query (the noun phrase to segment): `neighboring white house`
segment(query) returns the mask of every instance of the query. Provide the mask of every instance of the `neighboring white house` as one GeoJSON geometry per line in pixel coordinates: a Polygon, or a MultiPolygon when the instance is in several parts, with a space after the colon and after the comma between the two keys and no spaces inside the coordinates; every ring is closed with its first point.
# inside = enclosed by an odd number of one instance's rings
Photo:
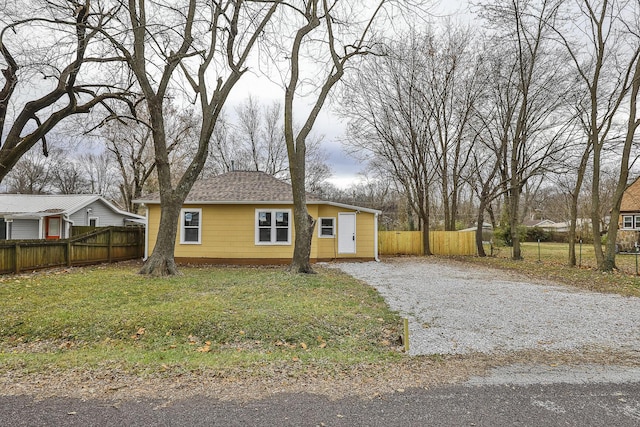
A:
{"type": "Polygon", "coordinates": [[[97,195],[35,195],[13,194],[0,194],[0,240],[53,239],[66,238],[70,236],[72,226],[122,226],[136,223],[144,224],[146,218],[119,209],[102,197],[97,195]]]}
{"type": "MultiPolygon", "coordinates": [[[[565,233],[569,231],[570,225],[570,221],[556,222],[549,220],[528,220],[523,223],[528,228],[539,228],[545,231],[550,232],[560,232],[565,233]]],[[[591,219],[587,218],[578,218],[576,221],[576,229],[578,233],[585,233],[591,231],[591,219]]]]}

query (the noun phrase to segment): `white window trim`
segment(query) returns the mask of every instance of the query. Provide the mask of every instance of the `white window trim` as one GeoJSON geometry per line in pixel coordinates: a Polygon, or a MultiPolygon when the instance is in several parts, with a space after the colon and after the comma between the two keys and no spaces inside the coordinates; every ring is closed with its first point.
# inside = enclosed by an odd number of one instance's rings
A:
{"type": "Polygon", "coordinates": [[[254,226],[255,230],[255,245],[264,246],[284,246],[291,245],[292,237],[293,218],[291,209],[256,209],[255,212],[254,226]],[[269,242],[264,242],[259,240],[259,233],[260,229],[259,224],[259,214],[263,212],[271,213],[273,218],[271,226],[272,234],[272,240],[269,242]],[[278,212],[284,212],[288,214],[289,222],[287,229],[287,242],[282,242],[274,241],[275,237],[276,223],[275,218],[275,214],[278,212]]]}
{"type": "Polygon", "coordinates": [[[99,217],[95,216],[90,216],[92,217],[88,217],[88,220],[87,225],[90,225],[91,221],[91,220],[95,220],[96,227],[99,227],[99,217]]]}
{"type": "Polygon", "coordinates": [[[334,217],[319,217],[317,222],[318,226],[318,237],[321,238],[335,238],[336,236],[336,218],[334,217]],[[329,228],[327,227],[323,227],[322,224],[322,220],[324,219],[331,219],[332,221],[332,234],[330,235],[322,235],[322,228],[329,228]]]}
{"type": "Polygon", "coordinates": [[[203,219],[202,212],[202,208],[182,208],[180,214],[180,222],[179,226],[180,232],[180,244],[190,245],[191,244],[201,244],[202,226],[203,219]],[[184,239],[185,235],[184,230],[185,230],[184,221],[185,217],[185,213],[189,213],[190,212],[196,212],[199,214],[198,237],[198,241],[185,241],[184,239]]]}
{"type": "Polygon", "coordinates": [[[626,230],[633,229],[635,224],[635,219],[633,215],[623,215],[622,220],[622,229],[628,229],[626,230]],[[625,224],[627,218],[630,218],[631,220],[631,227],[627,227],[625,224]]]}

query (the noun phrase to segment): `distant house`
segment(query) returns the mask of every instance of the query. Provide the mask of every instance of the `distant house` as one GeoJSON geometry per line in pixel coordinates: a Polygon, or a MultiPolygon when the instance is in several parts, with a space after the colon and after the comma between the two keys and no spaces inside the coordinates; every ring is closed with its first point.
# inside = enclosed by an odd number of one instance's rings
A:
{"type": "Polygon", "coordinates": [[[554,221],[546,219],[529,219],[524,221],[523,225],[528,228],[539,228],[546,231],[550,231],[555,230],[554,224],[556,224],[554,221]]]}
{"type": "Polygon", "coordinates": [[[619,230],[617,237],[619,249],[624,251],[634,249],[636,244],[640,241],[640,176],[630,184],[626,188],[621,201],[620,214],[618,222],[619,230]]]}
{"type": "MultiPolygon", "coordinates": [[[[183,205],[180,216],[174,255],[178,262],[191,263],[272,264],[290,263],[293,253],[295,234],[293,215],[292,189],[289,184],[263,172],[234,171],[195,183],[183,205]]],[[[339,259],[375,260],[378,256],[377,230],[380,211],[361,207],[327,201],[308,193],[307,198],[307,209],[317,222],[313,235],[311,253],[311,262],[339,259]]],[[[160,203],[159,194],[143,197],[135,202],[147,205],[147,256],[156,243],[160,218],[160,203]]]]}
{"type": "Polygon", "coordinates": [[[102,197],[97,195],[42,195],[0,194],[0,240],[49,239],[57,239],[66,238],[70,236],[72,226],[121,226],[136,223],[144,223],[144,217],[123,211],[119,209],[102,197]]]}

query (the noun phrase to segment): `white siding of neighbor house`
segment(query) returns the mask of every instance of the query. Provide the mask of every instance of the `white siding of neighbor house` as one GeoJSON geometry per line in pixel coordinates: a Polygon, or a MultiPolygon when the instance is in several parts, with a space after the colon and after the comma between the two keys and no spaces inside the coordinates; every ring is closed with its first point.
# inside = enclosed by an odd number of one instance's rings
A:
{"type": "Polygon", "coordinates": [[[102,227],[109,226],[124,226],[124,215],[115,212],[100,200],[96,200],[73,214],[69,217],[75,226],[89,226],[88,219],[91,218],[98,218],[98,226],[102,227]],[[87,215],[87,208],[91,208],[92,212],[87,215]]]}
{"type": "Polygon", "coordinates": [[[14,219],[11,226],[11,239],[17,240],[32,239],[40,239],[43,237],[39,235],[40,228],[39,227],[39,220],[33,219],[14,219]]]}

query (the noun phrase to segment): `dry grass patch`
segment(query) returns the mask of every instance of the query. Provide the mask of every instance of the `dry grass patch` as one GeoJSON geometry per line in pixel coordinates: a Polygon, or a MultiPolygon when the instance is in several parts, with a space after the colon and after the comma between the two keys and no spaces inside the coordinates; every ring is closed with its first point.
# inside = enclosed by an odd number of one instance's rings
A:
{"type": "Polygon", "coordinates": [[[625,254],[618,255],[616,259],[618,270],[610,273],[597,272],[593,247],[589,245],[582,245],[582,253],[581,266],[575,267],[567,267],[568,253],[568,245],[557,243],[541,243],[539,247],[537,243],[522,243],[523,260],[517,261],[510,260],[511,248],[507,247],[499,248],[495,256],[483,258],[473,257],[454,257],[457,261],[490,267],[525,275],[532,279],[545,282],[555,282],[570,285],[579,288],[593,291],[618,294],[626,296],[640,296],[640,277],[635,275],[635,255],[625,254]]]}

